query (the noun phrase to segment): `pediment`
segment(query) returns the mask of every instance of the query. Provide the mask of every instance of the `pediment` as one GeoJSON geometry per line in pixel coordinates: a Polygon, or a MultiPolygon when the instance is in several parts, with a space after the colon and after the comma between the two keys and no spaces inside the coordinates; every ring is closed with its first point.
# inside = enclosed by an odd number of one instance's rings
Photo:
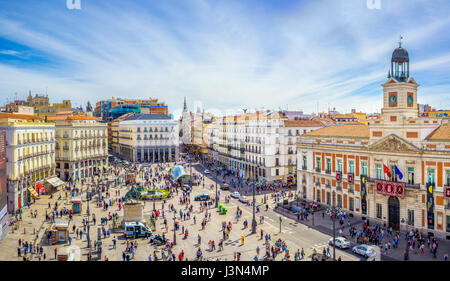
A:
{"type": "Polygon", "coordinates": [[[395,78],[391,77],[382,85],[390,84],[399,83],[395,78]]]}
{"type": "Polygon", "coordinates": [[[392,134],[380,140],[369,146],[369,150],[381,151],[400,152],[418,152],[422,151],[419,148],[403,139],[394,134],[392,134]]]}
{"type": "Polygon", "coordinates": [[[407,84],[408,83],[416,84],[417,85],[416,81],[411,77],[407,80],[407,84]]]}

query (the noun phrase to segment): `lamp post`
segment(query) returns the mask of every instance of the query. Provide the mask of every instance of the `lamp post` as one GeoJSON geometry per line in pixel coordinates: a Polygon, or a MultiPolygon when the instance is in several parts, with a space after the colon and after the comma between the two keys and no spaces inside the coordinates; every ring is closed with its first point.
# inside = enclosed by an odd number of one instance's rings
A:
{"type": "Polygon", "coordinates": [[[176,223],[175,225],[176,219],[176,209],[173,209],[174,216],[173,221],[174,219],[174,233],[173,242],[175,246],[176,244],[176,223]]]}
{"type": "Polygon", "coordinates": [[[217,169],[216,174],[216,192],[215,199],[216,197],[215,203],[215,207],[218,208],[218,192],[217,188],[218,176],[219,172],[217,169]]]}
{"type": "Polygon", "coordinates": [[[255,212],[256,204],[255,194],[256,184],[256,177],[255,175],[253,187],[252,189],[253,193],[253,216],[252,225],[252,229],[251,233],[254,234],[256,233],[256,228],[257,224],[255,216],[256,216],[255,212]]]}
{"type": "Polygon", "coordinates": [[[335,205],[333,200],[332,211],[333,228],[333,261],[336,261],[335,249],[336,235],[335,226],[336,210],[335,205]]]}

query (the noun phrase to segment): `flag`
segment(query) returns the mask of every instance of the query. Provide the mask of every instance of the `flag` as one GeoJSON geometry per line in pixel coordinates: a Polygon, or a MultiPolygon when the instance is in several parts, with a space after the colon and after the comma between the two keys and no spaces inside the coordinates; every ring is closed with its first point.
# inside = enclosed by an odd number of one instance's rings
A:
{"type": "Polygon", "coordinates": [[[387,166],[383,164],[384,171],[385,175],[386,173],[388,177],[391,177],[391,173],[388,167],[387,166]]]}
{"type": "Polygon", "coordinates": [[[403,175],[396,165],[394,167],[395,172],[399,177],[400,181],[403,177],[403,175]]]}

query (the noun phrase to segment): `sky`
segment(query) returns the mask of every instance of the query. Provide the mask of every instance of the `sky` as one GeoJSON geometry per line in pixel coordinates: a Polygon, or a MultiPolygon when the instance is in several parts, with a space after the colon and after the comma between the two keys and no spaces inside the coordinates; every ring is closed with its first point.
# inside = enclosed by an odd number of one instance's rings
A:
{"type": "Polygon", "coordinates": [[[206,111],[224,114],[238,110],[275,109],[302,110],[306,113],[324,111],[334,107],[341,112],[349,112],[352,108],[369,113],[380,112],[382,105],[382,84],[386,81],[392,52],[398,46],[399,36],[403,36],[402,45],[409,52],[411,76],[420,84],[417,102],[441,109],[450,109],[450,0],[368,0],[381,3],[379,7],[367,5],[367,0],[182,0],[79,0],[81,9],[69,9],[65,0],[32,1],[22,0],[0,0],[0,104],[27,97],[28,93],[48,94],[51,102],[60,102],[64,99],[71,99],[73,105],[78,106],[112,97],[133,98],[156,98],[167,103],[170,112],[179,116],[186,96],[189,109],[195,112],[198,106],[206,111]]]}

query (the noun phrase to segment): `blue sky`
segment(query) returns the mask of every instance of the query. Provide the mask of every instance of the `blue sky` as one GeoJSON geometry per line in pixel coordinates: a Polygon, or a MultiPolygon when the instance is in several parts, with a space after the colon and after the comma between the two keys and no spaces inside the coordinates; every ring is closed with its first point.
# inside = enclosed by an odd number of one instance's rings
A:
{"type": "Polygon", "coordinates": [[[264,1],[260,0],[169,0],[135,0],[81,0],[81,10],[68,10],[66,0],[26,1],[0,0],[0,103],[27,96],[29,89],[33,94],[47,92],[53,103],[69,98],[77,105],[112,97],[136,98],[153,97],[167,102],[170,111],[178,115],[186,95],[190,109],[199,104],[207,111],[222,113],[243,108],[254,109],[277,109],[302,110],[308,113],[316,111],[318,103],[321,112],[332,106],[344,113],[353,108],[368,112],[380,111],[382,90],[380,85],[385,81],[392,52],[398,45],[399,34],[404,37],[403,44],[410,54],[411,74],[419,84],[419,103],[427,103],[437,108],[450,109],[450,2],[446,0],[381,0],[381,9],[368,9],[365,0],[264,1]]]}

